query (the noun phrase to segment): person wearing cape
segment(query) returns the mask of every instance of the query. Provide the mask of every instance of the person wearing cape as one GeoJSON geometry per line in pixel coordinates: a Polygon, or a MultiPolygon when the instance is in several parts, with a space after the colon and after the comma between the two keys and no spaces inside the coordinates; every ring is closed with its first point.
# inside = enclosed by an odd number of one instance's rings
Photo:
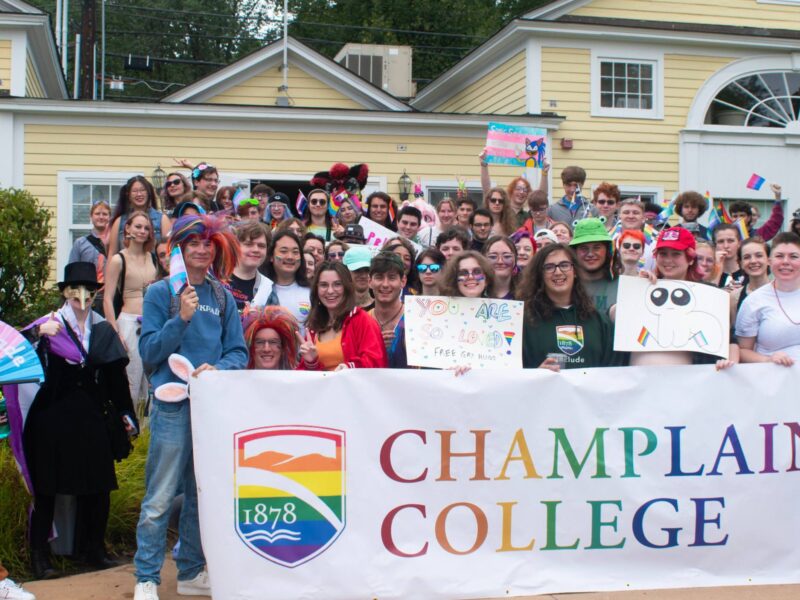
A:
{"type": "Polygon", "coordinates": [[[35,396],[25,419],[22,438],[29,483],[34,499],[30,525],[31,564],[34,575],[39,579],[57,576],[49,557],[48,540],[53,522],[56,494],[77,495],[75,554],[92,567],[105,568],[115,565],[106,554],[104,538],[110,508],[110,491],[117,488],[114,461],[126,457],[131,448],[128,436],[138,430],[125,369],[129,358],[118,336],[109,323],[91,309],[92,298],[98,287],[95,267],[92,263],[77,262],[66,265],[64,279],[58,285],[66,300],[59,310],[34,322],[22,332],[36,348],[45,371],[45,379],[35,396]]]}

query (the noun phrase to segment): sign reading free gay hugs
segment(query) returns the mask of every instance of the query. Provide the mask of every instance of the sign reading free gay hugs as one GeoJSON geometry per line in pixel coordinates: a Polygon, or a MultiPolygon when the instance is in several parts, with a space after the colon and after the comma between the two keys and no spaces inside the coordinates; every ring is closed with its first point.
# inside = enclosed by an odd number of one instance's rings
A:
{"type": "Polygon", "coordinates": [[[265,372],[206,372],[191,385],[192,421],[203,542],[215,598],[482,598],[563,592],[800,582],[798,487],[800,480],[800,432],[796,392],[797,368],[745,364],[717,374],[712,366],[575,370],[556,374],[545,370],[471,371],[460,378],[446,371],[348,370],[336,373],[265,372]]]}

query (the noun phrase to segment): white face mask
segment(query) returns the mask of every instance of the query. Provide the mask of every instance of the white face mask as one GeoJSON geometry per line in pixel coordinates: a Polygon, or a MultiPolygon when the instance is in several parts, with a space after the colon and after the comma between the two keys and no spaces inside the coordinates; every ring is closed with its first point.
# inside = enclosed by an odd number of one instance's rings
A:
{"type": "Polygon", "coordinates": [[[69,285],[65,287],[63,294],[66,299],[75,299],[79,300],[82,310],[86,309],[87,305],[90,305],[97,290],[91,290],[84,285],[74,286],[69,285]]]}

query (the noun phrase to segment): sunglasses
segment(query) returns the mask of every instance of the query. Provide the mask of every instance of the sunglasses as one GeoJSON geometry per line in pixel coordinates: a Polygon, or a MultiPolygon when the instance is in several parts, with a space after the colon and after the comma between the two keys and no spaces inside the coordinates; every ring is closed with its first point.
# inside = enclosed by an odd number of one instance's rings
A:
{"type": "Polygon", "coordinates": [[[503,204],[504,201],[503,198],[490,198],[489,202],[492,204],[503,204]]]}
{"type": "Polygon", "coordinates": [[[458,281],[465,281],[471,278],[476,281],[481,281],[485,279],[484,273],[481,269],[477,268],[470,270],[459,270],[457,274],[458,281]]]}
{"type": "Polygon", "coordinates": [[[327,255],[328,259],[343,258],[345,254],[345,252],[341,251],[338,251],[334,252],[328,252],[327,255]]]}
{"type": "Polygon", "coordinates": [[[617,201],[613,200],[609,200],[601,199],[596,201],[596,204],[606,206],[606,205],[611,206],[615,205],[617,201]]]}
{"type": "Polygon", "coordinates": [[[168,180],[165,184],[169,187],[178,185],[182,183],[181,179],[177,179],[173,180],[168,180]]]}
{"type": "Polygon", "coordinates": [[[438,264],[420,264],[416,266],[418,273],[422,274],[427,272],[436,273],[440,272],[442,266],[438,264]]]}
{"type": "Polygon", "coordinates": [[[321,199],[313,199],[308,202],[312,206],[324,206],[327,204],[327,200],[321,199]]]}
{"type": "Polygon", "coordinates": [[[641,243],[637,243],[623,242],[622,244],[622,248],[629,250],[633,249],[634,250],[639,250],[643,247],[641,243]]]}

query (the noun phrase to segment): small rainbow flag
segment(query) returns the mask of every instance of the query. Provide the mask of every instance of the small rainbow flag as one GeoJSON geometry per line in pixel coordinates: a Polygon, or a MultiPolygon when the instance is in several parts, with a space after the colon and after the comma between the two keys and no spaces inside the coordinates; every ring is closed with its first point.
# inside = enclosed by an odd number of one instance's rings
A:
{"type": "Polygon", "coordinates": [[[509,345],[510,346],[511,345],[515,335],[515,332],[511,331],[505,331],[503,332],[505,339],[509,345]]]}
{"type": "Polygon", "coordinates": [[[642,327],[641,331],[638,337],[637,341],[641,346],[645,347],[647,343],[650,339],[652,337],[650,333],[646,327],[642,327]]]}
{"type": "Polygon", "coordinates": [[[762,177],[757,174],[753,173],[748,181],[746,188],[758,191],[762,187],[766,180],[762,177]]]}
{"type": "Polygon", "coordinates": [[[298,194],[296,202],[296,209],[298,216],[302,217],[306,211],[307,205],[307,199],[302,191],[303,190],[298,190],[298,194]]]}
{"type": "Polygon", "coordinates": [[[732,218],[725,207],[722,201],[718,202],[719,208],[719,212],[724,223],[729,224],[734,223],[732,218]]]}
{"type": "Polygon", "coordinates": [[[343,191],[335,196],[331,196],[328,207],[328,211],[330,216],[334,217],[337,215],[343,201],[348,199],[348,195],[346,191],[343,191]]]}

